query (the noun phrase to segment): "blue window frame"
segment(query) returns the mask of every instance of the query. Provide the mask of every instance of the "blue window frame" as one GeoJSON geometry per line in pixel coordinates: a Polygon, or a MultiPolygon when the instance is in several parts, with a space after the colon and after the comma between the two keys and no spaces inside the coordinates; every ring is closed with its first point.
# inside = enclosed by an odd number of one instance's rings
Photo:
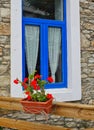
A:
{"type": "Polygon", "coordinates": [[[62,77],[62,81],[60,82],[56,82],[52,84],[48,84],[46,87],[47,89],[51,88],[55,89],[53,88],[66,88],[67,86],[67,48],[66,31],[66,0],[63,0],[63,20],[61,21],[57,20],[53,20],[37,18],[25,17],[23,15],[22,20],[22,33],[23,31],[22,40],[22,63],[23,67],[22,65],[23,78],[25,77],[26,73],[26,69],[23,68],[26,68],[25,51],[25,26],[29,25],[30,26],[38,26],[40,31],[40,36],[39,34],[40,38],[40,73],[43,77],[41,78],[46,79],[48,76],[49,67],[48,64],[49,64],[48,61],[48,30],[50,27],[55,28],[60,28],[61,32],[61,42],[62,46],[61,47],[62,55],[61,59],[62,57],[62,64],[61,62],[62,66],[61,68],[62,73],[61,71],[62,77]]]}

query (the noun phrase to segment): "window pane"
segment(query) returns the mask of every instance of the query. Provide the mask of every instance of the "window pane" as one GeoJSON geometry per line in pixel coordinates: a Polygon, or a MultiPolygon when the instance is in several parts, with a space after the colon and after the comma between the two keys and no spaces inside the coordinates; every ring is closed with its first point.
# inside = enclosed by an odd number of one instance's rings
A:
{"type": "Polygon", "coordinates": [[[61,82],[62,80],[62,75],[61,74],[62,70],[61,66],[62,62],[61,56],[62,58],[61,54],[62,56],[61,47],[62,49],[61,42],[61,28],[59,28],[49,27],[48,34],[48,43],[49,57],[49,76],[52,76],[53,77],[55,82],[61,82]]]}
{"type": "Polygon", "coordinates": [[[34,70],[37,70],[39,74],[40,70],[40,56],[39,58],[40,54],[40,51],[39,53],[40,49],[40,47],[39,40],[40,42],[39,35],[39,26],[35,26],[27,25],[25,27],[25,45],[26,59],[26,64],[27,72],[26,70],[27,74],[33,73],[31,72],[34,72],[34,70]]]}
{"type": "Polygon", "coordinates": [[[64,13],[63,8],[63,0],[39,0],[41,1],[37,0],[23,0],[23,16],[26,17],[40,18],[45,19],[61,20],[63,20],[63,11],[64,13]]]}

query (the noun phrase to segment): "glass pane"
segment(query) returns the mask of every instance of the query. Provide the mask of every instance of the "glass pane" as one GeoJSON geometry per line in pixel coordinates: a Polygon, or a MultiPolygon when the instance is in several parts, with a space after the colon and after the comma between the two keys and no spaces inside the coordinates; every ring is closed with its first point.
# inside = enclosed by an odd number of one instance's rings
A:
{"type": "Polygon", "coordinates": [[[39,32],[39,28],[40,30],[39,26],[35,26],[27,25],[25,27],[25,47],[26,61],[26,66],[27,70],[26,68],[27,75],[33,72],[35,71],[33,70],[37,70],[38,73],[40,73],[40,45],[39,32]]]}
{"type": "Polygon", "coordinates": [[[37,0],[23,0],[23,16],[26,17],[40,18],[45,19],[62,20],[63,20],[63,0],[39,0],[41,1],[37,0]]]}
{"type": "Polygon", "coordinates": [[[61,82],[62,80],[62,76],[61,71],[62,73],[62,66],[61,68],[62,62],[62,51],[61,47],[62,49],[61,42],[61,28],[59,28],[49,27],[48,34],[48,47],[49,53],[48,51],[49,55],[49,76],[52,76],[53,77],[55,82],[61,82]]]}

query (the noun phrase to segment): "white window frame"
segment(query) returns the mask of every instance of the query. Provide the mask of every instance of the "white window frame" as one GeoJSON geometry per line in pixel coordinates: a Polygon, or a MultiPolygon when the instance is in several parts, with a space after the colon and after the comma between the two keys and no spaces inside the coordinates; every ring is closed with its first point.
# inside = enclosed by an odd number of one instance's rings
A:
{"type": "MultiPolygon", "coordinates": [[[[80,100],[81,98],[81,75],[80,56],[80,21],[79,0],[66,0],[67,8],[67,55],[68,61],[67,59],[68,67],[68,84],[67,88],[51,89],[47,89],[47,92],[49,92],[53,94],[57,102],[58,101],[69,101],[80,100]]],[[[22,79],[22,0],[11,0],[11,96],[14,97],[24,97],[22,87],[19,86],[19,87],[13,83],[13,80],[18,77],[20,79],[22,79]]]]}

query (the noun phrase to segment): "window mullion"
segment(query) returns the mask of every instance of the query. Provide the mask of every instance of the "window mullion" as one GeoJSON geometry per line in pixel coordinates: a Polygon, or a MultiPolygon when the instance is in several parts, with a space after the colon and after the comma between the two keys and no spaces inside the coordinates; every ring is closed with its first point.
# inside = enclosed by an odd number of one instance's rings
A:
{"type": "Polygon", "coordinates": [[[40,44],[41,52],[40,56],[41,70],[42,78],[45,79],[47,78],[48,74],[48,29],[47,25],[43,24],[41,24],[41,28],[40,33],[41,33],[40,38],[41,43],[40,44]]]}

